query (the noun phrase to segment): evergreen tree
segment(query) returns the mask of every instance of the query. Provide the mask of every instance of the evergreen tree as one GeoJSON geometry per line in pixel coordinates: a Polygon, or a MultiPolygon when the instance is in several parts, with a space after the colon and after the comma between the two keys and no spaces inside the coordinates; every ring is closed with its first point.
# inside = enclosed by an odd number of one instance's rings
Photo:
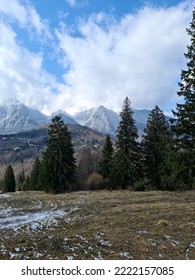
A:
{"type": "Polygon", "coordinates": [[[34,162],[32,169],[31,175],[29,179],[29,184],[30,184],[29,188],[32,190],[38,190],[39,188],[38,183],[41,170],[41,163],[38,157],[37,157],[34,162]]]}
{"type": "Polygon", "coordinates": [[[42,185],[46,191],[57,193],[64,192],[68,190],[71,184],[75,183],[76,179],[76,169],[73,146],[71,140],[71,136],[67,129],[67,127],[64,123],[60,116],[56,116],[52,119],[52,123],[49,125],[48,134],[48,145],[46,150],[43,155],[41,175],[40,176],[42,185]]]}
{"type": "Polygon", "coordinates": [[[110,178],[112,163],[114,151],[113,145],[111,140],[110,135],[107,135],[104,146],[102,152],[102,159],[99,164],[99,172],[103,177],[104,178],[110,178]]]}
{"type": "Polygon", "coordinates": [[[4,192],[15,192],[16,190],[16,186],[15,177],[13,169],[11,165],[8,165],[8,166],[5,172],[4,179],[4,192]]]}
{"type": "Polygon", "coordinates": [[[193,18],[187,31],[188,35],[191,36],[190,46],[187,46],[188,50],[186,54],[184,54],[187,60],[187,69],[181,71],[181,82],[179,83],[180,89],[178,92],[178,95],[184,98],[183,104],[176,104],[176,111],[173,111],[174,116],[176,117],[176,121],[172,128],[175,133],[177,150],[181,153],[181,164],[185,167],[185,171],[188,175],[188,179],[186,183],[190,188],[194,182],[195,185],[195,10],[193,10],[193,18]]]}
{"type": "Polygon", "coordinates": [[[133,116],[133,112],[130,106],[130,100],[126,96],[120,117],[122,119],[120,120],[117,132],[116,152],[114,158],[112,169],[112,181],[115,186],[120,186],[125,189],[128,185],[133,185],[137,180],[139,175],[138,156],[138,142],[137,144],[138,133],[133,116]]]}
{"type": "Polygon", "coordinates": [[[30,177],[31,176],[27,175],[24,182],[23,181],[22,190],[25,191],[30,191],[31,190],[30,187],[30,177]]]}
{"type": "Polygon", "coordinates": [[[23,186],[25,181],[25,176],[24,169],[22,169],[22,170],[18,176],[17,185],[17,189],[18,191],[22,191],[23,190],[23,186]]]}
{"type": "Polygon", "coordinates": [[[174,191],[175,190],[183,190],[185,187],[185,182],[188,178],[188,173],[186,173],[184,162],[182,160],[182,155],[181,153],[176,151],[175,148],[174,144],[174,140],[170,138],[170,143],[169,141],[166,153],[166,161],[164,166],[163,167],[163,171],[161,175],[161,185],[164,190],[174,191]]]}
{"type": "Polygon", "coordinates": [[[162,188],[162,177],[166,172],[166,162],[168,142],[168,136],[169,134],[168,129],[168,125],[166,121],[165,117],[161,109],[156,105],[149,115],[142,139],[142,150],[143,154],[144,170],[146,177],[151,185],[155,188],[159,189],[162,188]]]}

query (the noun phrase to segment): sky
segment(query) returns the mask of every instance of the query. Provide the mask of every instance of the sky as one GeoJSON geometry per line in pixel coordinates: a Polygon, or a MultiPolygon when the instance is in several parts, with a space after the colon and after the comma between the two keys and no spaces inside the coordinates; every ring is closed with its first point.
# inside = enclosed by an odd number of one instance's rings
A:
{"type": "Polygon", "coordinates": [[[0,0],[0,105],[10,99],[16,99],[28,106],[39,109],[46,114],[60,110],[73,114],[81,110],[103,105],[116,111],[121,111],[122,105],[126,95],[130,99],[132,107],[138,109],[152,109],[157,104],[166,114],[170,114],[171,110],[176,108],[176,102],[181,102],[177,94],[182,69],[186,69],[186,59],[184,55],[191,40],[185,31],[192,19],[193,1],[189,0],[182,1],[176,0],[149,1],[132,0],[13,0],[0,0]]]}

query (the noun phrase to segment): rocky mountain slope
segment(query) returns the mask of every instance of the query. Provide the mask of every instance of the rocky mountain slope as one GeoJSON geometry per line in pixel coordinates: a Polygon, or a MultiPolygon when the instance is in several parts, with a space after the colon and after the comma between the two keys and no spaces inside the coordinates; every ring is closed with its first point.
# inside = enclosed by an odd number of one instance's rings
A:
{"type": "MultiPolygon", "coordinates": [[[[97,108],[94,108],[80,112],[73,116],[76,121],[82,125],[92,128],[96,130],[105,134],[109,134],[115,136],[119,124],[120,118],[119,114],[111,110],[104,107],[105,106],[101,106],[97,108]]],[[[139,135],[141,135],[142,134],[146,124],[150,110],[138,110],[134,109],[134,114],[133,116],[135,120],[135,125],[137,126],[139,135]]]]}
{"type": "Polygon", "coordinates": [[[38,110],[34,109],[28,107],[16,100],[12,99],[4,103],[0,106],[0,134],[13,134],[25,131],[31,131],[29,130],[40,128],[47,125],[51,120],[54,115],[57,114],[61,115],[62,118],[66,124],[73,124],[77,125],[79,124],[64,112],[63,111],[59,111],[55,113],[50,116],[49,117],[45,115],[38,110]]]}
{"type": "Polygon", "coordinates": [[[120,118],[119,115],[115,112],[104,107],[105,106],[101,106],[97,108],[93,108],[89,110],[86,110],[77,114],[73,116],[76,121],[82,125],[89,127],[105,134],[115,135],[119,122],[120,118]]]}
{"type": "Polygon", "coordinates": [[[48,122],[48,118],[38,110],[32,109],[19,102],[15,100],[9,100],[9,101],[5,103],[0,106],[0,134],[7,134],[16,133],[18,132],[30,130],[34,128],[40,127],[44,125],[48,122]]]}
{"type": "MultiPolygon", "coordinates": [[[[39,111],[35,109],[30,108],[19,102],[15,100],[10,100],[0,106],[0,134],[11,134],[29,130],[36,129],[41,127],[46,126],[50,123],[53,116],[57,114],[61,116],[63,120],[66,124],[76,125],[80,125],[88,127],[93,129],[103,134],[109,134],[112,136],[116,136],[117,129],[119,124],[120,118],[119,114],[116,112],[103,106],[99,106],[98,108],[92,108],[88,110],[82,111],[72,116],[63,111],[58,111],[54,113],[49,117],[45,115],[39,111]]],[[[138,129],[138,133],[140,137],[143,133],[150,111],[145,109],[141,110],[133,109],[134,113],[135,124],[138,129]]]]}

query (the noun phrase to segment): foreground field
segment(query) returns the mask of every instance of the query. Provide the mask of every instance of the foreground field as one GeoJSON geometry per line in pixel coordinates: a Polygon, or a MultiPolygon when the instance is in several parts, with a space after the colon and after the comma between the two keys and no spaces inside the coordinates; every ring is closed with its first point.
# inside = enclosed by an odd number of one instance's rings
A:
{"type": "Polygon", "coordinates": [[[0,194],[0,259],[96,259],[195,259],[195,192],[142,192],[131,192],[127,190],[125,191],[115,191],[81,192],[56,195],[34,192],[27,192],[11,194],[0,194]]]}

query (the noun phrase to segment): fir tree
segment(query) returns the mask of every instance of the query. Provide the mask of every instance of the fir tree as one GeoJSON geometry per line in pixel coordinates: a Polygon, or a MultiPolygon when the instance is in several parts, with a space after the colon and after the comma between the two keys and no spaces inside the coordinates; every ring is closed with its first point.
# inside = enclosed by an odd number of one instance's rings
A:
{"type": "Polygon", "coordinates": [[[18,176],[17,185],[17,189],[18,191],[22,191],[23,190],[23,186],[25,181],[25,176],[24,169],[22,169],[22,170],[18,176]]]}
{"type": "Polygon", "coordinates": [[[48,144],[47,149],[44,153],[42,163],[41,177],[40,175],[42,185],[46,191],[57,193],[68,191],[71,184],[75,183],[76,179],[76,169],[73,146],[71,140],[71,136],[67,129],[67,127],[64,123],[60,116],[55,116],[52,120],[52,122],[49,126],[48,133],[48,144]]]}
{"type": "Polygon", "coordinates": [[[29,184],[30,184],[29,188],[32,190],[37,190],[39,189],[38,182],[39,182],[39,178],[41,170],[41,164],[39,158],[37,157],[34,162],[33,165],[31,175],[29,179],[29,184]]]}
{"type": "Polygon", "coordinates": [[[161,179],[166,172],[166,159],[167,155],[168,137],[168,125],[166,121],[165,117],[161,109],[156,105],[149,115],[142,139],[142,147],[144,167],[144,171],[147,179],[152,186],[159,189],[162,188],[162,183],[161,179]]]}
{"type": "Polygon", "coordinates": [[[168,139],[170,140],[167,147],[166,156],[166,161],[163,167],[163,171],[161,175],[161,185],[164,190],[174,191],[175,190],[181,190],[185,189],[185,183],[188,178],[188,173],[186,173],[184,162],[182,160],[182,155],[181,153],[176,151],[174,143],[175,143],[174,139],[168,139]]]}
{"type": "Polygon", "coordinates": [[[187,31],[188,35],[191,36],[190,46],[186,46],[188,50],[186,54],[184,54],[187,60],[187,69],[181,71],[181,82],[179,83],[180,89],[177,94],[184,99],[183,104],[176,104],[176,110],[172,112],[176,118],[176,121],[172,128],[175,133],[177,151],[181,153],[181,164],[185,167],[185,171],[188,175],[188,179],[186,183],[190,188],[195,181],[195,10],[193,10],[193,18],[187,31]]]}
{"type": "Polygon", "coordinates": [[[8,165],[8,166],[5,172],[4,179],[4,192],[15,192],[16,190],[16,186],[15,177],[13,169],[11,165],[8,165]]]}
{"type": "Polygon", "coordinates": [[[116,153],[114,157],[113,165],[112,170],[112,181],[115,186],[120,186],[125,189],[128,185],[133,185],[137,180],[139,175],[138,158],[138,142],[137,144],[138,133],[133,116],[133,112],[130,106],[130,100],[126,97],[120,116],[121,120],[120,120],[117,132],[116,153]]]}
{"type": "Polygon", "coordinates": [[[27,175],[24,182],[22,186],[22,190],[25,191],[30,191],[31,190],[30,187],[30,177],[31,176],[27,175]]]}
{"type": "Polygon", "coordinates": [[[110,135],[107,135],[104,146],[102,152],[102,159],[100,163],[99,164],[99,172],[103,177],[104,178],[110,178],[112,163],[114,151],[113,145],[111,140],[110,135]]]}

